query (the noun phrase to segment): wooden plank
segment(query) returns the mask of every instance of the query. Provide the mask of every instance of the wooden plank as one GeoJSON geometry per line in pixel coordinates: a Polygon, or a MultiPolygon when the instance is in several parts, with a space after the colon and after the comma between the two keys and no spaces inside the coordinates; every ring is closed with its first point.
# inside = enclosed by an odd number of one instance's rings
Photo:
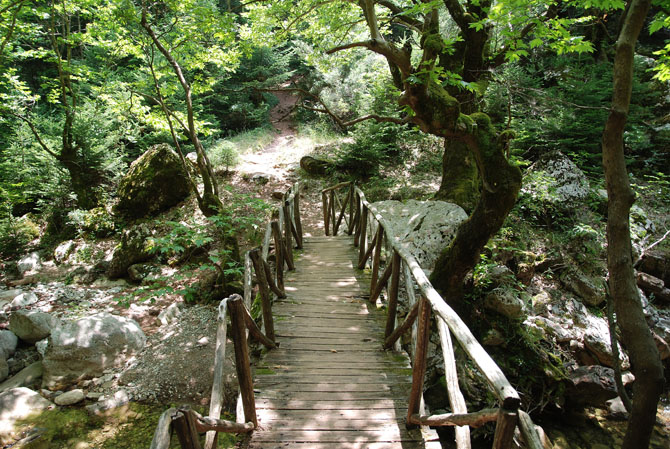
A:
{"type": "MultiPolygon", "coordinates": [[[[360,385],[365,384],[385,384],[391,381],[399,382],[404,382],[409,384],[410,376],[397,375],[382,373],[364,376],[362,375],[324,375],[320,376],[319,382],[334,384],[343,384],[356,383],[360,385]]],[[[289,373],[280,375],[257,377],[257,385],[266,385],[270,383],[279,383],[288,382],[296,384],[313,384],[314,380],[305,378],[301,373],[292,374],[289,373]]]]}
{"type": "Polygon", "coordinates": [[[297,431],[273,430],[261,432],[254,436],[254,441],[309,442],[325,443],[326,442],[360,442],[403,441],[421,441],[420,433],[405,430],[398,427],[388,429],[361,431],[319,431],[307,430],[297,431]]]}
{"type": "Polygon", "coordinates": [[[382,431],[404,426],[404,420],[401,419],[378,421],[362,419],[358,420],[346,420],[342,419],[336,420],[332,419],[319,421],[307,418],[302,420],[290,419],[265,420],[261,425],[264,430],[282,429],[285,430],[325,430],[329,431],[340,430],[356,430],[360,431],[375,430],[382,431]]]}
{"type": "Polygon", "coordinates": [[[358,400],[370,400],[389,399],[402,401],[406,399],[407,395],[400,392],[381,391],[355,392],[331,391],[322,391],[317,394],[313,391],[303,392],[261,389],[256,395],[256,400],[266,399],[277,400],[314,401],[315,395],[319,398],[315,401],[342,401],[346,402],[358,400]]]}
{"type": "MultiPolygon", "coordinates": [[[[283,393],[313,393],[317,392],[332,393],[338,393],[342,392],[342,388],[340,384],[326,383],[300,384],[295,384],[291,382],[280,382],[274,383],[266,382],[263,390],[258,394],[261,395],[271,391],[275,391],[283,393]],[[273,390],[269,390],[271,386],[273,390]]],[[[393,383],[382,383],[378,384],[354,384],[347,388],[348,392],[362,393],[375,392],[380,392],[402,391],[402,388],[393,383]]],[[[269,380],[269,377],[260,377],[259,379],[269,380]]]]}
{"type": "Polygon", "coordinates": [[[399,421],[404,422],[404,413],[398,412],[394,409],[376,409],[372,410],[360,409],[330,410],[287,410],[265,409],[258,413],[266,421],[291,419],[300,420],[310,419],[315,422],[344,419],[355,421],[399,421]]]}
{"type": "Polygon", "coordinates": [[[408,441],[398,442],[388,442],[350,441],[345,444],[328,442],[322,443],[310,442],[308,446],[301,442],[279,442],[275,445],[268,445],[268,442],[262,441],[257,443],[252,441],[246,448],[249,449],[307,449],[307,447],[310,449],[442,449],[440,442],[423,442],[419,441],[413,442],[408,441]]]}
{"type": "MultiPolygon", "coordinates": [[[[210,399],[209,417],[216,419],[220,418],[222,409],[223,399],[224,375],[225,353],[227,338],[227,299],[223,299],[218,306],[217,329],[217,335],[215,347],[214,374],[213,384],[210,399]]],[[[205,449],[212,449],[216,447],[217,439],[217,432],[208,432],[206,436],[205,445],[205,449]]]]}

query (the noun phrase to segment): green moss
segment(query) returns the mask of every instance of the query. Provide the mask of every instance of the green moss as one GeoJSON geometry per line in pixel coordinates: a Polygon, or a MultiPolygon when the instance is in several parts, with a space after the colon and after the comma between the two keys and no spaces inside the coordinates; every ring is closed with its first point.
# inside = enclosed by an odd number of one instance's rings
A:
{"type": "Polygon", "coordinates": [[[265,367],[258,367],[257,369],[256,367],[255,374],[258,375],[272,375],[276,374],[276,372],[269,368],[265,367]]]}

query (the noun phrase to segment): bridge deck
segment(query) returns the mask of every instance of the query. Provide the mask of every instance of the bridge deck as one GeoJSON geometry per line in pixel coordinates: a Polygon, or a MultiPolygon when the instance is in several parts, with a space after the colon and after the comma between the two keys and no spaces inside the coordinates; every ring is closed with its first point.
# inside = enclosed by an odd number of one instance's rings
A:
{"type": "Polygon", "coordinates": [[[247,447],[263,449],[287,448],[324,449],[329,448],[409,449],[420,448],[437,449],[441,447],[434,432],[419,429],[407,430],[404,423],[411,382],[411,373],[407,354],[381,350],[384,327],[384,314],[368,304],[369,276],[356,269],[356,254],[351,237],[313,237],[305,239],[303,253],[296,258],[296,271],[288,274],[286,281],[287,298],[274,303],[275,328],[280,348],[267,353],[256,368],[254,386],[256,393],[256,405],[260,428],[253,433],[247,447]]]}

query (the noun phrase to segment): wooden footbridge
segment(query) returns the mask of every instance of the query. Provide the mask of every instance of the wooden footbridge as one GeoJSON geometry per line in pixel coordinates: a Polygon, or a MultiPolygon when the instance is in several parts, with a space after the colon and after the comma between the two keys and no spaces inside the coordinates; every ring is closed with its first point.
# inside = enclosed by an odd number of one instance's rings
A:
{"type": "Polygon", "coordinates": [[[543,448],[539,435],[529,416],[520,409],[519,395],[459,317],[436,292],[415,260],[391,233],[388,223],[352,183],[342,183],[322,191],[325,236],[302,238],[298,183],[288,192],[267,227],[263,246],[245,254],[245,298],[235,295],[220,302],[214,380],[208,418],[188,408],[168,409],[161,417],[150,448],[168,449],[173,428],[183,449],[202,449],[200,434],[205,433],[204,449],[216,448],[217,431],[245,434],[241,447],[264,449],[294,448],[327,449],[334,448],[405,449],[441,447],[433,426],[455,426],[456,446],[460,449],[471,448],[469,428],[496,421],[493,449],[511,448],[516,437],[532,449],[543,448]],[[425,410],[422,398],[428,344],[431,327],[438,330],[444,365],[451,413],[433,416],[425,410]],[[469,413],[459,387],[452,335],[476,366],[499,402],[499,407],[469,413]],[[226,343],[229,315],[240,391],[236,422],[220,420],[226,343]],[[262,331],[250,315],[254,273],[262,311],[262,331]],[[251,336],[267,348],[258,362],[252,368],[246,343],[251,336]],[[409,355],[401,349],[399,341],[407,333],[409,355]],[[404,318],[398,315],[399,301],[406,301],[404,318]],[[293,247],[302,250],[294,261],[293,247]]]}

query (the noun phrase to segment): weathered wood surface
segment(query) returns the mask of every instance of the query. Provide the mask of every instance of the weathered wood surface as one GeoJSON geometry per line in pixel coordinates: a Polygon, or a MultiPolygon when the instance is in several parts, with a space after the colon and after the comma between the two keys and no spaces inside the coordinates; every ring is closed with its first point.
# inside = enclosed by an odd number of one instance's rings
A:
{"type": "Polygon", "coordinates": [[[412,380],[407,354],[381,350],[384,340],[385,314],[367,301],[369,294],[369,276],[356,269],[358,252],[350,237],[341,237],[312,237],[303,239],[304,252],[295,261],[296,271],[287,275],[285,289],[287,297],[276,301],[273,306],[277,339],[281,346],[268,352],[256,367],[254,386],[259,427],[250,437],[249,448],[369,448],[373,449],[420,448],[440,448],[436,434],[417,429],[408,431],[404,425],[412,380]]]}

